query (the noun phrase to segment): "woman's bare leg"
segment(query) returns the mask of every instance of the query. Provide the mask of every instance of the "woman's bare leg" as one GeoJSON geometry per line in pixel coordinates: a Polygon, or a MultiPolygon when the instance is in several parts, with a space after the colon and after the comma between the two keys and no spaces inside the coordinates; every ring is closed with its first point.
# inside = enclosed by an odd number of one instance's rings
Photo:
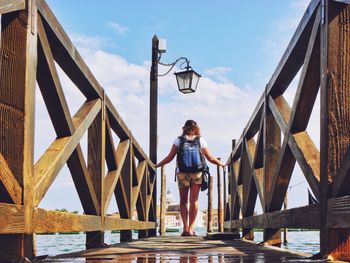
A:
{"type": "Polygon", "coordinates": [[[189,226],[188,230],[192,235],[194,225],[198,210],[198,200],[199,192],[201,188],[201,185],[199,184],[191,184],[190,189],[190,198],[189,203],[190,201],[189,212],[189,226]]]}
{"type": "Polygon", "coordinates": [[[188,209],[188,195],[189,187],[185,187],[183,188],[179,188],[180,198],[180,212],[183,223],[183,231],[185,232],[189,232],[188,217],[189,212],[188,209]]]}

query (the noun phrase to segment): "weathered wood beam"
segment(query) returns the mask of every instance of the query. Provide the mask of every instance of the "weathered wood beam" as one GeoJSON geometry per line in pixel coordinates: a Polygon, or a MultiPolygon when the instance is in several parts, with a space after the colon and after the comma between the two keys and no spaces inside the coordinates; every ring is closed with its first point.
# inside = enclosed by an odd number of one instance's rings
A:
{"type": "MultiPolygon", "coordinates": [[[[17,181],[22,188],[22,204],[24,205],[25,215],[23,220],[24,228],[20,235],[0,235],[0,254],[6,253],[16,255],[22,257],[33,258],[34,254],[34,241],[33,237],[30,233],[32,228],[33,196],[33,187],[34,175],[33,171],[34,153],[34,139],[35,127],[34,123],[35,113],[35,96],[37,61],[37,15],[35,1],[27,0],[25,10],[8,13],[1,15],[0,77],[0,139],[0,151],[17,181]]],[[[24,1],[10,1],[15,5],[24,1]]],[[[8,3],[9,1],[2,1],[2,3],[8,3]]],[[[23,3],[19,5],[23,9],[23,3]]]]}
{"type": "MultiPolygon", "coordinates": [[[[22,189],[12,172],[4,158],[2,154],[0,152],[0,184],[2,184],[6,191],[6,196],[7,194],[11,200],[8,200],[14,203],[19,205],[22,204],[22,189]]],[[[2,193],[2,195],[5,195],[5,193],[2,193]]]]}
{"type": "Polygon", "coordinates": [[[237,189],[237,193],[239,201],[239,203],[243,214],[243,185],[238,185],[237,189]]]}
{"type": "Polygon", "coordinates": [[[110,126],[108,114],[106,114],[106,157],[105,155],[107,167],[109,171],[112,171],[117,169],[116,157],[116,153],[112,131],[110,126]]]}
{"type": "Polygon", "coordinates": [[[321,219],[322,227],[320,233],[320,252],[321,256],[328,256],[335,260],[339,260],[350,261],[350,228],[332,228],[327,226],[328,216],[328,200],[332,194],[330,193],[331,183],[337,174],[350,147],[349,133],[350,129],[350,106],[349,102],[350,80],[349,68],[350,64],[350,47],[349,43],[350,39],[349,21],[350,11],[350,5],[348,4],[328,0],[324,2],[324,20],[321,26],[321,121],[320,129],[321,131],[321,141],[320,145],[321,153],[321,184],[320,189],[321,219]]]}
{"type": "MultiPolygon", "coordinates": [[[[243,189],[243,196],[241,195],[243,200],[242,213],[243,217],[247,217],[253,215],[257,197],[258,193],[257,192],[256,186],[253,179],[252,170],[251,166],[249,162],[248,152],[249,150],[247,146],[246,139],[244,139],[244,143],[243,148],[240,165],[240,173],[242,177],[242,182],[243,184],[240,190],[243,189]]],[[[242,233],[242,238],[249,240],[254,240],[254,233],[252,229],[248,228],[243,228],[242,233]]]]}
{"type": "Polygon", "coordinates": [[[238,184],[238,178],[240,170],[240,159],[239,159],[233,162],[233,172],[232,183],[234,184],[234,188],[236,192],[237,196],[237,200],[241,209],[243,214],[243,186],[242,184],[238,184]]]}
{"type": "Polygon", "coordinates": [[[156,220],[155,207],[154,198],[153,200],[153,195],[155,187],[155,177],[148,176],[146,183],[147,185],[146,205],[146,213],[148,216],[148,220],[152,221],[153,220],[151,219],[156,220]]]}
{"type": "MultiPolygon", "coordinates": [[[[96,196],[100,208],[96,211],[95,215],[101,216],[102,226],[104,225],[105,206],[104,199],[105,166],[105,145],[106,141],[105,134],[106,136],[105,125],[105,105],[103,100],[102,102],[101,109],[96,117],[88,129],[88,151],[87,155],[88,163],[88,169],[96,196]]],[[[87,249],[100,247],[104,245],[104,231],[88,231],[86,234],[86,245],[85,245],[87,249]]]]}
{"type": "Polygon", "coordinates": [[[25,9],[26,5],[26,1],[24,0],[2,0],[0,3],[0,14],[4,14],[16,11],[23,10],[25,9]]]}
{"type": "Polygon", "coordinates": [[[0,212],[1,216],[0,225],[0,233],[3,234],[17,234],[24,233],[25,231],[25,221],[24,219],[25,215],[25,211],[23,205],[17,205],[4,203],[0,203],[0,212]]]}
{"type": "Polygon", "coordinates": [[[69,158],[67,162],[67,165],[71,173],[72,178],[76,189],[78,193],[85,214],[92,215],[96,215],[100,209],[100,205],[96,195],[91,176],[88,170],[82,150],[79,144],[78,145],[69,158]]]}
{"type": "Polygon", "coordinates": [[[68,137],[56,139],[37,162],[34,167],[34,171],[36,179],[34,190],[35,194],[34,203],[36,207],[44,196],[50,186],[56,177],[58,173],[70,156],[78,144],[80,140],[97,115],[101,108],[101,102],[99,99],[87,102],[82,106],[73,119],[73,122],[75,129],[74,135],[68,137]]]}
{"type": "Polygon", "coordinates": [[[253,166],[255,169],[259,169],[263,167],[263,149],[264,127],[264,117],[262,113],[261,115],[259,128],[259,132],[257,140],[257,147],[254,156],[253,166]]]}
{"type": "Polygon", "coordinates": [[[114,194],[117,202],[118,208],[121,218],[131,219],[131,211],[130,207],[131,203],[130,197],[131,189],[131,164],[132,166],[131,154],[130,150],[131,148],[129,143],[127,154],[127,155],[121,169],[122,169],[121,174],[118,179],[117,184],[114,190],[114,194]]]}
{"type": "Polygon", "coordinates": [[[131,230],[129,229],[136,230],[141,230],[150,229],[154,228],[156,224],[153,222],[145,222],[136,220],[124,219],[113,218],[112,216],[109,216],[105,218],[105,225],[104,230],[131,230]]]}
{"type": "MultiPolygon", "coordinates": [[[[138,220],[148,222],[148,214],[146,213],[146,209],[147,189],[147,185],[149,174],[149,173],[148,166],[142,179],[141,186],[139,193],[138,199],[136,204],[136,208],[137,212],[138,220]]],[[[146,230],[141,230],[143,231],[139,231],[138,236],[139,238],[143,238],[148,237],[148,231],[146,230]]]]}
{"type": "Polygon", "coordinates": [[[33,217],[34,224],[34,228],[36,233],[69,232],[97,231],[102,229],[102,219],[100,216],[92,215],[80,215],[66,212],[52,211],[36,208],[34,214],[34,219],[33,217]]]}
{"type": "Polygon", "coordinates": [[[69,110],[64,94],[55,65],[54,60],[41,18],[39,15],[38,20],[38,34],[39,38],[38,53],[38,63],[37,80],[47,109],[51,120],[58,138],[69,136],[73,134],[74,130],[73,124],[69,110]]]}
{"type": "Polygon", "coordinates": [[[142,149],[140,145],[137,141],[132,135],[130,131],[127,127],[125,123],[120,115],[117,111],[112,103],[108,97],[106,95],[106,105],[108,109],[107,111],[108,113],[110,126],[117,135],[122,140],[130,139],[132,142],[135,154],[135,155],[140,161],[145,160],[146,160],[148,164],[152,169],[154,172],[155,170],[154,165],[147,155],[142,149]]]}
{"type": "Polygon", "coordinates": [[[117,148],[115,156],[116,161],[117,165],[117,169],[112,171],[109,171],[106,176],[105,181],[104,201],[105,203],[105,211],[107,210],[114,191],[116,187],[119,178],[125,161],[130,147],[130,143],[129,139],[124,141],[120,142],[117,148]]]}
{"type": "Polygon", "coordinates": [[[269,196],[272,190],[274,182],[275,171],[278,163],[281,152],[281,130],[278,125],[278,123],[274,117],[273,113],[268,106],[268,97],[266,98],[265,107],[264,134],[264,187],[265,207],[263,207],[264,211],[268,213],[267,208],[269,196]]]}
{"type": "MultiPolygon", "coordinates": [[[[256,190],[255,185],[253,181],[252,170],[250,165],[246,146],[244,146],[244,151],[243,151],[240,163],[240,175],[242,176],[243,194],[241,196],[243,200],[243,216],[248,216],[253,215],[248,212],[251,212],[255,205],[255,201],[253,205],[252,202],[256,200],[250,198],[252,193],[256,190]]],[[[244,140],[244,144],[246,144],[246,140],[244,140]]]]}
{"type": "Polygon", "coordinates": [[[34,225],[36,234],[37,233],[64,232],[72,232],[114,230],[128,230],[147,229],[153,227],[154,223],[148,222],[150,223],[135,220],[127,219],[116,218],[113,216],[106,216],[104,226],[102,224],[102,220],[100,216],[86,215],[81,215],[69,213],[54,211],[50,211],[37,208],[34,214],[34,225]]]}
{"type": "Polygon", "coordinates": [[[350,228],[350,195],[342,197],[334,198],[329,199],[327,203],[328,207],[327,218],[327,227],[348,228],[350,228]]]}
{"type": "MultiPolygon", "coordinates": [[[[47,210],[39,208],[34,208],[33,219],[33,228],[31,233],[41,233],[64,232],[80,232],[93,231],[114,230],[147,229],[154,228],[154,222],[146,222],[134,220],[117,218],[114,216],[106,216],[104,227],[102,224],[102,219],[100,216],[88,215],[84,215],[65,212],[47,210]]],[[[0,203],[0,212],[2,216],[0,223],[0,234],[19,234],[25,232],[24,213],[24,205],[19,205],[0,203]]]]}
{"type": "Polygon", "coordinates": [[[340,167],[330,186],[331,190],[331,197],[335,197],[342,196],[349,194],[349,190],[350,178],[350,149],[348,149],[340,167]]]}
{"type": "Polygon", "coordinates": [[[234,228],[262,228],[266,229],[291,228],[320,229],[320,219],[319,204],[312,205],[301,207],[275,212],[254,216],[233,221],[234,228]]]}
{"type": "Polygon", "coordinates": [[[245,146],[247,150],[247,155],[251,168],[251,170],[253,178],[258,194],[261,205],[264,207],[264,198],[263,177],[263,169],[255,169],[253,165],[253,156],[255,155],[256,151],[257,148],[253,137],[249,141],[245,140],[245,146]]]}
{"type": "Polygon", "coordinates": [[[282,146],[281,150],[281,154],[276,167],[276,173],[275,171],[273,186],[269,195],[267,199],[267,211],[272,212],[280,210],[284,201],[284,198],[288,189],[289,184],[294,168],[296,160],[288,144],[288,137],[285,137],[282,146]]]}
{"type": "MultiPolygon", "coordinates": [[[[264,168],[264,205],[263,210],[266,214],[268,211],[268,205],[269,197],[274,186],[275,180],[275,173],[278,162],[280,158],[281,150],[281,130],[273,114],[270,109],[269,104],[269,96],[266,88],[265,92],[264,113],[264,135],[263,139],[264,151],[263,155],[264,155],[263,161],[264,165],[263,170],[264,168]]],[[[281,245],[280,229],[276,227],[264,229],[263,238],[263,243],[268,245],[279,246],[281,245]]]]}
{"type": "Polygon", "coordinates": [[[132,187],[132,200],[131,207],[133,210],[135,206],[139,195],[140,190],[143,177],[145,175],[145,171],[147,166],[147,162],[145,161],[143,161],[138,164],[136,172],[137,178],[137,185],[132,187]]]}
{"type": "Polygon", "coordinates": [[[319,89],[320,81],[320,29],[321,13],[321,9],[318,9],[311,34],[308,46],[306,55],[304,61],[295,97],[291,114],[291,119],[292,121],[289,126],[290,132],[293,133],[305,131],[310,118],[311,114],[317,95],[319,89]]]}
{"type": "Polygon", "coordinates": [[[289,182],[294,168],[295,163],[295,159],[290,150],[288,145],[289,131],[288,127],[290,118],[291,110],[288,104],[282,95],[274,99],[269,95],[269,108],[275,119],[280,129],[284,133],[284,138],[278,159],[276,163],[275,170],[272,177],[272,183],[271,190],[265,198],[266,200],[266,212],[270,212],[279,210],[280,203],[283,203],[285,193],[288,187],[289,182]]]}
{"type": "Polygon", "coordinates": [[[288,144],[302,171],[313,193],[317,200],[319,200],[320,164],[320,155],[318,150],[310,137],[307,132],[298,132],[300,133],[293,134],[289,137],[288,144]]]}
{"type": "Polygon", "coordinates": [[[268,101],[269,105],[269,109],[273,115],[281,131],[283,132],[284,136],[288,136],[288,125],[289,117],[291,110],[288,104],[285,100],[282,95],[278,97],[277,96],[274,100],[271,96],[269,96],[268,101]]]}

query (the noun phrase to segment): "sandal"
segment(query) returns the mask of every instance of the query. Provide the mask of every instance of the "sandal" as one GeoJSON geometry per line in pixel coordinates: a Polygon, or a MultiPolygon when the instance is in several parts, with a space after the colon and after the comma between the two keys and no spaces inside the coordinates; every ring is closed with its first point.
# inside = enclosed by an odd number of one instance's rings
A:
{"type": "Polygon", "coordinates": [[[193,230],[192,234],[189,235],[193,236],[197,236],[195,232],[193,230]]]}
{"type": "Polygon", "coordinates": [[[189,232],[185,231],[180,235],[183,236],[191,236],[191,234],[189,232]]]}

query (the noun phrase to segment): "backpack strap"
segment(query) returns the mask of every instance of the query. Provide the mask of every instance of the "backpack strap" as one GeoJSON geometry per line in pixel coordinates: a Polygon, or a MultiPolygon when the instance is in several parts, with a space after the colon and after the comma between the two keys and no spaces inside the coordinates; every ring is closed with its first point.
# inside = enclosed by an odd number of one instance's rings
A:
{"type": "Polygon", "coordinates": [[[201,162],[202,162],[204,168],[208,167],[207,166],[204,155],[202,151],[201,145],[200,142],[200,138],[202,137],[198,136],[194,139],[197,141],[200,153],[201,162]]]}
{"type": "MultiPolygon", "coordinates": [[[[177,155],[180,152],[183,146],[183,145],[187,139],[186,138],[184,135],[182,136],[178,136],[179,140],[179,145],[177,149],[177,155]]],[[[177,172],[176,174],[177,169],[177,165],[175,168],[175,181],[174,179],[175,183],[177,179],[177,172]]],[[[177,157],[178,159],[178,156],[177,157]]],[[[178,160],[177,161],[178,163],[178,160]]]]}
{"type": "Polygon", "coordinates": [[[183,145],[187,139],[186,138],[184,135],[182,136],[180,136],[178,137],[180,141],[179,144],[177,151],[177,153],[179,153],[183,146],[183,145]]]}

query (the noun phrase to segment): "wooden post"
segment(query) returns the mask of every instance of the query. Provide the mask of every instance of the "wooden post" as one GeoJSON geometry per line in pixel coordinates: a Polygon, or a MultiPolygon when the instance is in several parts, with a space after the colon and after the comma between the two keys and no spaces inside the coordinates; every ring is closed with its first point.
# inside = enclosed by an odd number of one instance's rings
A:
{"type": "Polygon", "coordinates": [[[165,224],[166,206],[166,175],[164,170],[164,166],[162,166],[161,169],[161,187],[160,206],[160,229],[159,229],[161,237],[165,235],[166,228],[165,230],[165,224]]]}
{"type": "Polygon", "coordinates": [[[226,171],[224,166],[223,171],[223,186],[224,190],[223,197],[223,231],[225,230],[224,227],[224,223],[226,218],[226,214],[227,202],[226,203],[227,197],[227,192],[226,187],[227,189],[226,178],[226,171]]]}
{"type": "MultiPolygon", "coordinates": [[[[223,193],[221,178],[221,167],[219,166],[217,166],[217,182],[218,200],[218,231],[220,232],[224,232],[223,208],[222,191],[223,193]]],[[[221,160],[221,158],[217,158],[220,160],[221,160]]]]}
{"type": "MultiPolygon", "coordinates": [[[[149,156],[151,161],[155,164],[157,163],[157,126],[158,104],[158,59],[159,41],[156,35],[152,39],[152,62],[150,74],[150,127],[149,150],[149,156]]],[[[155,212],[156,215],[157,204],[156,206],[157,200],[157,187],[156,174],[152,173],[150,176],[155,178],[155,181],[153,195],[153,200],[155,212]]],[[[156,229],[150,229],[149,232],[149,236],[156,236],[156,229]]],[[[149,218],[151,219],[156,221],[156,218],[149,218]]]]}
{"type": "MultiPolygon", "coordinates": [[[[149,175],[149,171],[147,171],[145,176],[143,177],[140,190],[141,194],[141,198],[140,202],[142,202],[141,206],[143,206],[143,213],[139,216],[139,220],[140,220],[148,222],[148,214],[146,210],[147,198],[147,184],[149,175]]],[[[138,238],[147,238],[148,236],[148,230],[146,229],[144,230],[139,230],[138,233],[138,238]]],[[[149,170],[148,168],[145,169],[149,170]]]]}
{"type": "MultiPolygon", "coordinates": [[[[230,174],[231,180],[230,190],[231,192],[231,203],[230,210],[231,216],[230,214],[231,226],[231,232],[237,234],[239,234],[239,229],[237,228],[233,228],[232,224],[233,220],[238,219],[239,217],[239,212],[236,212],[240,210],[240,208],[239,207],[235,207],[239,204],[236,199],[237,193],[237,189],[235,189],[235,176],[234,163],[232,159],[229,165],[230,165],[231,175],[230,174]]],[[[232,152],[235,148],[236,144],[236,140],[234,138],[232,141],[232,152]]]]}
{"type": "MultiPolygon", "coordinates": [[[[281,140],[281,131],[274,117],[269,108],[268,104],[268,100],[267,87],[265,89],[264,116],[264,135],[263,139],[264,145],[264,156],[263,160],[264,164],[264,192],[265,204],[264,211],[265,213],[269,212],[267,206],[267,197],[271,192],[272,187],[273,183],[273,178],[279,157],[281,140]]],[[[281,246],[281,229],[264,229],[264,234],[263,241],[265,245],[281,246]]]]}
{"type": "MultiPolygon", "coordinates": [[[[95,119],[91,125],[88,130],[88,169],[91,176],[96,196],[100,206],[99,211],[97,211],[97,215],[101,216],[102,224],[104,224],[104,210],[103,193],[105,173],[105,116],[104,103],[102,103],[102,107],[100,112],[95,119]]],[[[86,249],[95,248],[104,246],[104,231],[95,231],[91,232],[86,232],[86,249]]]]}
{"type": "MultiPolygon", "coordinates": [[[[121,177],[118,179],[121,180],[122,178],[122,190],[124,193],[125,199],[122,201],[126,202],[125,211],[127,213],[121,213],[121,211],[119,211],[121,215],[122,218],[132,219],[134,210],[131,206],[132,190],[132,180],[133,174],[132,176],[133,170],[133,151],[132,140],[131,142],[129,151],[123,167],[121,177]]],[[[120,241],[123,242],[127,242],[132,241],[132,230],[121,230],[120,233],[120,241]]]]}
{"type": "Polygon", "coordinates": [[[213,223],[213,211],[212,207],[213,198],[212,194],[213,190],[213,176],[209,176],[208,196],[208,200],[207,217],[207,232],[209,233],[213,232],[213,227],[212,229],[213,223]]]}
{"type": "Polygon", "coordinates": [[[25,217],[24,218],[25,230],[24,234],[0,235],[0,255],[12,255],[18,257],[24,257],[33,258],[35,254],[35,244],[32,233],[33,199],[34,174],[33,170],[34,156],[34,137],[35,97],[36,76],[37,62],[37,10],[35,5],[35,1],[29,0],[26,3],[26,10],[13,12],[1,16],[0,84],[0,153],[3,157],[12,173],[18,183],[22,193],[17,200],[13,200],[11,190],[5,190],[0,184],[0,202],[13,203],[24,206],[25,217]]]}
{"type": "MultiPolygon", "coordinates": [[[[286,228],[284,228],[283,235],[283,244],[286,246],[288,242],[287,239],[287,235],[288,229],[286,228]]],[[[284,203],[284,210],[286,210],[288,205],[288,191],[285,196],[284,203]]]]}
{"type": "MultiPolygon", "coordinates": [[[[322,2],[323,20],[321,24],[321,123],[320,129],[321,133],[320,154],[321,162],[320,195],[321,217],[320,242],[320,251],[322,256],[329,256],[335,260],[344,260],[346,261],[350,259],[350,228],[332,228],[327,226],[328,200],[331,196],[330,186],[331,182],[335,180],[342,164],[348,162],[346,155],[350,148],[349,134],[350,128],[350,122],[348,121],[350,117],[349,93],[350,89],[349,70],[350,64],[350,46],[349,42],[350,38],[349,22],[350,10],[350,5],[340,3],[334,1],[326,0],[322,2]]],[[[347,184],[343,193],[338,193],[335,197],[349,194],[348,185],[347,184]]]]}

